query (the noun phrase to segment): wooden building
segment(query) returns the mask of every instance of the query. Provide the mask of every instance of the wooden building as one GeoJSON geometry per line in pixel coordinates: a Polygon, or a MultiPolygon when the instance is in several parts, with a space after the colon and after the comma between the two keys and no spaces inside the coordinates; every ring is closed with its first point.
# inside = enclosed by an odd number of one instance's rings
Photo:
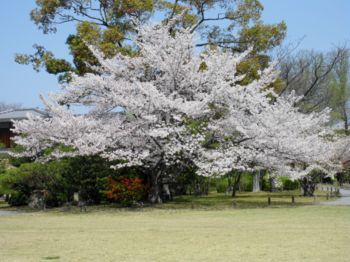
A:
{"type": "Polygon", "coordinates": [[[14,135],[11,130],[13,126],[12,121],[15,120],[22,120],[27,118],[28,114],[30,114],[36,116],[47,117],[47,114],[45,112],[35,108],[30,108],[28,109],[16,109],[0,112],[0,142],[1,146],[7,148],[11,148],[13,144],[11,139],[14,135]]]}

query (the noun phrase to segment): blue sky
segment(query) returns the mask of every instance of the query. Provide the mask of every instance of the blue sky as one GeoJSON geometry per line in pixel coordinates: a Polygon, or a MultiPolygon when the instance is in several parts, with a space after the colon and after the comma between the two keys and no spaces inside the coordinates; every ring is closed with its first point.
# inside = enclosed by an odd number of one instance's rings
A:
{"type": "MultiPolygon", "coordinates": [[[[11,103],[19,103],[26,107],[43,107],[38,94],[46,94],[51,91],[59,90],[56,77],[43,72],[37,73],[29,66],[18,65],[14,61],[14,53],[32,53],[32,44],[37,43],[44,46],[58,57],[69,58],[65,41],[68,34],[75,30],[72,25],[61,26],[56,34],[46,35],[42,34],[30,20],[29,11],[35,7],[34,0],[2,0],[2,7],[0,11],[0,33],[1,37],[0,46],[0,101],[11,103]]],[[[326,51],[337,45],[350,41],[350,0],[261,0],[265,8],[263,15],[264,22],[274,23],[284,20],[288,27],[287,41],[296,41],[301,38],[305,37],[299,48],[326,51]]]]}

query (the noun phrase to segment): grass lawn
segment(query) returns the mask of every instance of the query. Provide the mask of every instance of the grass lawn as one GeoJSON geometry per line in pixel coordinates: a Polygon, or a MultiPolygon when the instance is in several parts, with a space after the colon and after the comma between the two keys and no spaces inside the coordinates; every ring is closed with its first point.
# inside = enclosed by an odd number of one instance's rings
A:
{"type": "Polygon", "coordinates": [[[315,206],[295,206],[256,208],[223,208],[219,210],[201,208],[199,201],[205,203],[210,202],[198,197],[194,209],[188,208],[170,209],[171,205],[184,207],[184,203],[191,203],[195,200],[185,202],[182,198],[158,208],[131,209],[103,208],[89,208],[88,213],[80,213],[75,210],[66,213],[58,209],[42,212],[37,212],[0,216],[0,261],[8,262],[19,261],[212,261],[350,261],[349,245],[350,241],[350,207],[315,206]]]}
{"type": "MultiPolygon", "coordinates": [[[[308,205],[317,203],[327,201],[327,192],[323,191],[314,192],[316,197],[301,197],[299,190],[294,191],[287,191],[271,193],[265,192],[254,193],[248,192],[237,193],[237,197],[233,198],[224,194],[220,194],[213,192],[206,196],[189,196],[189,195],[177,197],[172,201],[159,206],[159,208],[170,209],[182,209],[186,208],[218,210],[235,207],[239,209],[246,208],[257,208],[268,207],[268,195],[271,199],[271,207],[284,207],[308,205]],[[292,204],[292,196],[294,196],[294,204],[292,204]]],[[[336,199],[331,197],[330,201],[336,199]]]]}

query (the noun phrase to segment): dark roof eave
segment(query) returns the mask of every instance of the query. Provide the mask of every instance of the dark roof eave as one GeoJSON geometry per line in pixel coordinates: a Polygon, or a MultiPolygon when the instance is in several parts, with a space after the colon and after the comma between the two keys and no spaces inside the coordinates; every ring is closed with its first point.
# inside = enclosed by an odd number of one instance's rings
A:
{"type": "Polygon", "coordinates": [[[0,123],[12,123],[13,121],[24,120],[28,118],[18,118],[16,119],[0,119],[0,123]]]}

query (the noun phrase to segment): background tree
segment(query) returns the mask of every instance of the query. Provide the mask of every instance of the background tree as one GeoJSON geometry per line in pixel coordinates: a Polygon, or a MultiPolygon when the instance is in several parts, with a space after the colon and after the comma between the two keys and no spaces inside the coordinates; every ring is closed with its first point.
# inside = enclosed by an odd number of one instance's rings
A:
{"type": "Polygon", "coordinates": [[[131,48],[127,43],[128,37],[134,30],[133,19],[145,20],[151,15],[154,9],[154,0],[134,0],[130,1],[116,0],[70,0],[66,1],[56,0],[36,0],[37,7],[31,13],[31,19],[44,34],[55,33],[58,25],[66,23],[74,23],[76,26],[76,33],[68,36],[66,43],[73,58],[73,64],[66,60],[56,58],[52,52],[48,51],[42,46],[38,45],[34,45],[35,53],[31,55],[19,54],[16,57],[16,61],[23,64],[32,64],[34,69],[38,71],[43,66],[49,74],[58,74],[60,80],[65,80],[69,79],[69,73],[74,72],[81,75],[91,71],[86,63],[97,66],[98,62],[86,45],[90,44],[98,47],[106,56],[111,57],[119,52],[132,54],[131,48]]]}
{"type": "Polygon", "coordinates": [[[291,93],[293,90],[298,95],[302,96],[301,100],[297,103],[304,112],[320,111],[331,105],[331,81],[338,64],[347,57],[347,49],[344,47],[338,47],[333,51],[325,53],[307,50],[302,50],[295,54],[285,54],[290,51],[285,50],[279,59],[279,67],[283,81],[279,95],[285,95],[291,93]]]}
{"type": "Polygon", "coordinates": [[[349,126],[348,111],[348,107],[350,94],[349,75],[349,51],[347,50],[336,65],[333,71],[331,76],[329,90],[330,88],[330,106],[332,109],[332,115],[335,121],[342,121],[345,134],[349,135],[348,124],[349,126]]]}
{"type": "Polygon", "coordinates": [[[200,33],[201,37],[196,46],[218,46],[232,49],[236,51],[242,52],[250,46],[254,46],[250,56],[239,66],[239,71],[247,75],[243,82],[247,83],[257,77],[258,70],[266,67],[270,57],[265,53],[281,43],[285,35],[286,26],[283,22],[275,25],[267,25],[262,22],[261,17],[263,7],[258,0],[176,0],[172,1],[160,0],[64,0],[36,0],[37,7],[31,13],[31,19],[43,33],[55,33],[61,23],[75,23],[77,32],[67,37],[67,42],[70,52],[73,57],[73,64],[64,59],[56,58],[53,53],[38,44],[34,45],[35,53],[30,55],[20,53],[16,57],[16,61],[22,64],[31,64],[36,71],[43,67],[49,73],[59,75],[60,80],[68,80],[71,71],[81,75],[91,71],[87,64],[95,65],[99,63],[87,47],[87,43],[96,46],[108,57],[112,57],[117,53],[132,55],[137,51],[134,47],[131,35],[135,33],[134,19],[144,22],[151,18],[158,19],[162,17],[164,24],[175,15],[185,11],[184,20],[177,23],[171,30],[178,28],[189,28],[200,33]]]}

